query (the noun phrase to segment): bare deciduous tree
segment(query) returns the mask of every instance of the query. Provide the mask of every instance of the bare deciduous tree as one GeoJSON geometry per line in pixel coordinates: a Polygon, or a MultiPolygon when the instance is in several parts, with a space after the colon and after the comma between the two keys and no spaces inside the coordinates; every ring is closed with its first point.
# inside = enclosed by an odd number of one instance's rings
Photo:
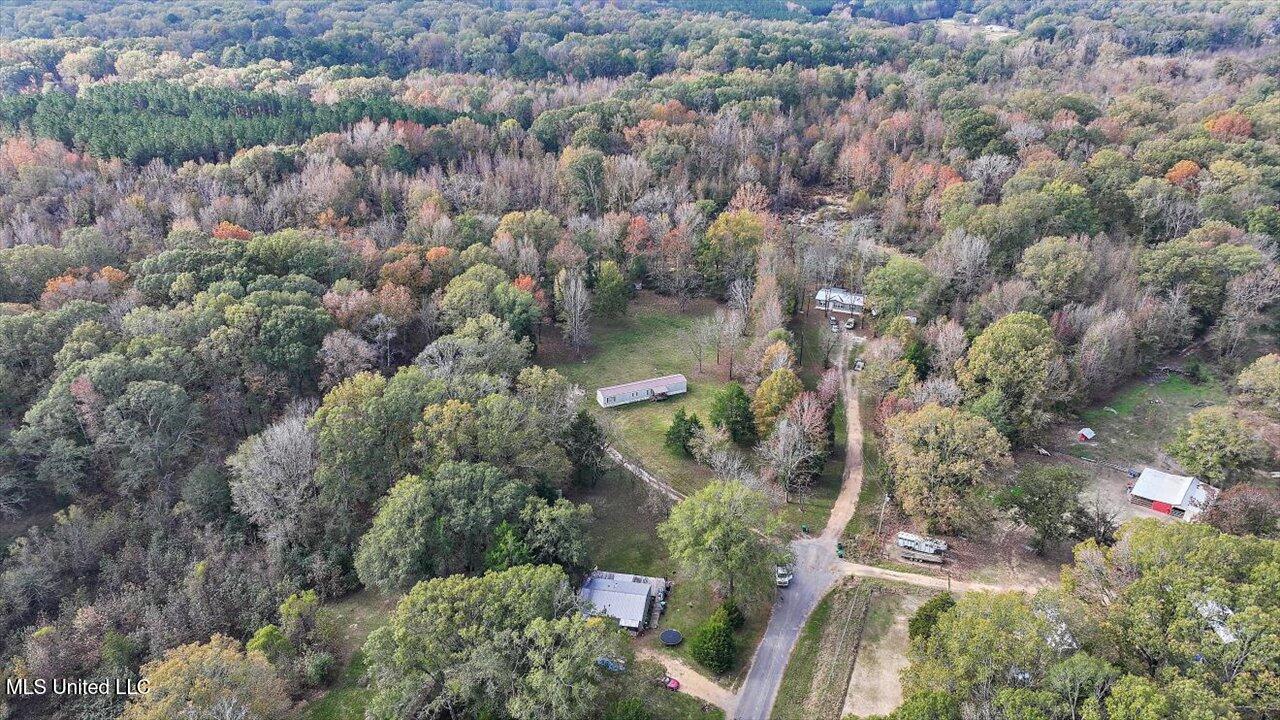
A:
{"type": "Polygon", "coordinates": [[[0,476],[0,517],[17,517],[26,505],[27,495],[25,488],[15,477],[8,475],[0,476]]]}
{"type": "Polygon", "coordinates": [[[735,363],[742,349],[742,338],[745,333],[746,322],[743,314],[735,309],[728,310],[718,309],[716,313],[716,322],[720,330],[720,336],[718,345],[717,362],[721,361],[722,357],[727,357],[728,363],[728,376],[731,381],[734,377],[734,371],[735,363]]]}
{"type": "Polygon", "coordinates": [[[763,481],[761,477],[753,468],[747,457],[732,441],[727,430],[719,426],[695,428],[693,437],[690,441],[690,450],[696,460],[710,468],[718,479],[737,481],[748,487],[758,491],[776,501],[778,497],[776,486],[763,481]]]}
{"type": "Polygon", "coordinates": [[[957,406],[963,398],[963,391],[953,378],[934,376],[920,383],[913,385],[911,389],[911,400],[913,405],[920,407],[933,402],[945,407],[957,406]]]}
{"type": "Polygon", "coordinates": [[[1210,334],[1211,342],[1221,357],[1234,360],[1239,357],[1250,332],[1260,321],[1260,311],[1280,297],[1280,273],[1273,267],[1266,267],[1235,278],[1227,286],[1225,300],[1220,318],[1210,334]]]}
{"type": "Polygon", "coordinates": [[[589,316],[591,303],[590,296],[580,271],[567,269],[562,269],[558,275],[554,287],[562,330],[566,341],[579,353],[588,344],[590,337],[589,316]]]}
{"type": "Polygon", "coordinates": [[[1136,366],[1137,342],[1132,321],[1125,312],[1117,310],[1102,316],[1093,322],[1084,333],[1076,360],[1077,370],[1084,394],[1095,397],[1113,388],[1131,374],[1136,366]]]}
{"type": "MultiPolygon", "coordinates": [[[[750,316],[752,298],[754,294],[754,284],[750,279],[744,278],[732,280],[727,291],[727,299],[730,307],[745,319],[750,316]]],[[[746,323],[744,322],[741,329],[743,335],[746,331],[746,323]]]]}
{"type": "Polygon", "coordinates": [[[936,318],[925,329],[924,337],[932,353],[931,366],[936,374],[945,378],[955,378],[955,362],[960,359],[967,347],[968,341],[963,327],[953,319],[936,318]]]}
{"type": "Polygon", "coordinates": [[[810,465],[819,454],[819,450],[802,427],[787,415],[779,420],[770,436],[757,450],[761,462],[763,478],[777,487],[787,503],[803,495],[808,491],[813,479],[810,465]]]}
{"type": "Polygon", "coordinates": [[[985,321],[989,323],[1020,310],[1028,300],[1034,296],[1035,290],[1029,282],[1019,279],[1000,282],[978,300],[985,321]]]}
{"type": "Polygon", "coordinates": [[[340,329],[327,334],[323,340],[320,352],[323,368],[320,384],[323,389],[332,388],[343,380],[358,373],[372,368],[377,360],[377,354],[373,346],[348,330],[340,329]]]}
{"type": "Polygon", "coordinates": [[[696,364],[697,372],[702,372],[707,353],[715,345],[719,331],[712,318],[700,318],[689,327],[679,333],[680,342],[688,349],[696,364]]]}
{"type": "Polygon", "coordinates": [[[954,286],[960,297],[968,297],[980,290],[988,274],[988,261],[990,253],[990,243],[982,237],[959,228],[946,233],[943,237],[925,256],[926,263],[935,275],[954,286]]]}
{"type": "Polygon", "coordinates": [[[998,199],[999,190],[1006,180],[1013,175],[1016,169],[1016,161],[1004,155],[994,154],[980,156],[970,165],[968,175],[971,181],[975,183],[981,196],[984,200],[991,201],[998,199]]]}
{"type": "Polygon", "coordinates": [[[1133,316],[1142,361],[1146,362],[1157,356],[1184,346],[1190,340],[1195,321],[1185,292],[1179,288],[1165,298],[1144,294],[1136,301],[1133,316]]]}
{"type": "Polygon", "coordinates": [[[308,406],[297,403],[279,420],[260,433],[245,440],[227,462],[233,472],[230,487],[233,503],[236,510],[258,526],[269,544],[278,550],[298,531],[307,506],[319,493],[319,486],[314,479],[318,458],[318,446],[314,433],[307,425],[308,406]]]}

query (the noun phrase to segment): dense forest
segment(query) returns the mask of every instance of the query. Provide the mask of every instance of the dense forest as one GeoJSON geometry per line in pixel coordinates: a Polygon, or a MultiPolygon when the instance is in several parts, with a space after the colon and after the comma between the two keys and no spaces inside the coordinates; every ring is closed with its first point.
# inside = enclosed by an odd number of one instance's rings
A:
{"type": "MultiPolygon", "coordinates": [[[[150,679],[149,695],[7,697],[0,718],[282,719],[339,678],[332,604],[364,590],[400,599],[365,645],[369,718],[646,718],[635,680],[595,661],[631,653],[622,637],[580,614],[572,590],[590,567],[591,506],[565,496],[601,478],[610,433],[584,405],[584,389],[535,360],[546,345],[588,351],[597,325],[625,315],[639,287],[680,308],[713,300],[717,315],[688,332],[688,345],[729,365],[714,417],[683,418],[667,437],[719,479],[672,512],[662,536],[735,599],[736,560],[708,557],[696,525],[760,520],[808,491],[831,451],[837,378],[798,379],[793,321],[823,285],[859,289],[876,312],[859,382],[898,510],[933,532],[971,533],[1008,514],[1036,530],[1038,547],[1082,539],[1058,586],[1033,597],[969,594],[919,632],[899,719],[1263,720],[1280,714],[1280,499],[1267,475],[1280,416],[1275,304],[1280,297],[1280,4],[1242,0],[928,0],[551,2],[153,2],[66,0],[0,5],[0,535],[0,676],[150,679]],[[1232,398],[1191,415],[1170,455],[1222,491],[1222,506],[1191,525],[1113,525],[1061,491],[1077,478],[1006,472],[1013,453],[1036,445],[1049,424],[1190,351],[1196,372],[1224,379],[1232,398]]],[[[745,531],[736,539],[753,559],[775,550],[745,531]]]]}

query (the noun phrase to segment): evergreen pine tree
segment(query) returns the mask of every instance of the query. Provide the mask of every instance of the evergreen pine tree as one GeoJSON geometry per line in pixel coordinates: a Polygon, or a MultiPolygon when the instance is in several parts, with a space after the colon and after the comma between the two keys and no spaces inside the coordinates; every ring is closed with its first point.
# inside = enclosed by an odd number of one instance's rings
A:
{"type": "Polygon", "coordinates": [[[748,445],[756,441],[755,421],[752,412],[750,399],[741,385],[735,382],[731,382],[715,394],[709,416],[710,422],[714,425],[724,427],[735,442],[741,445],[748,445]]]}

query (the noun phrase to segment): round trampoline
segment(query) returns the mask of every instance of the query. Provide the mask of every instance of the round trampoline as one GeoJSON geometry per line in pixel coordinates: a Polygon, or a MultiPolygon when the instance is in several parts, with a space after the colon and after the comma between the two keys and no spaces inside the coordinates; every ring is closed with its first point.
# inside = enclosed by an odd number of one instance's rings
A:
{"type": "Polygon", "coordinates": [[[678,645],[682,642],[683,638],[682,634],[678,631],[674,629],[667,629],[660,634],[660,639],[663,644],[669,646],[674,646],[678,645]]]}

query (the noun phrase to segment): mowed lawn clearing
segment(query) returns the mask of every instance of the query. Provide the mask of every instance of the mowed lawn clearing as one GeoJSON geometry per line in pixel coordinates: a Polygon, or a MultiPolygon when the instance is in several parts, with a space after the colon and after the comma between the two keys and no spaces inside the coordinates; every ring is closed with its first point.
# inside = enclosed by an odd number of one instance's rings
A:
{"type": "MultiPolygon", "coordinates": [[[[719,607],[720,601],[706,584],[678,576],[656,528],[667,516],[664,502],[656,500],[643,482],[621,469],[612,469],[592,489],[569,492],[568,497],[575,502],[591,504],[593,511],[593,520],[588,539],[592,563],[602,570],[676,579],[658,630],[650,630],[638,638],[638,642],[661,653],[673,655],[693,667],[701,667],[688,653],[688,641],[673,649],[659,643],[659,630],[670,628],[678,629],[686,638],[719,607]]],[[[763,633],[771,607],[765,596],[745,606],[746,626],[735,634],[739,649],[737,666],[726,675],[714,679],[731,688],[742,680],[755,647],[763,633]]],[[[709,678],[713,675],[704,669],[709,678]]]]}
{"type": "Polygon", "coordinates": [[[584,403],[614,434],[620,451],[685,494],[693,493],[711,480],[711,473],[691,459],[664,446],[665,434],[677,409],[696,414],[706,424],[713,394],[726,383],[725,376],[715,365],[714,351],[704,358],[704,372],[699,372],[692,351],[680,341],[680,333],[690,328],[697,319],[714,311],[711,302],[695,303],[683,314],[658,297],[644,292],[633,300],[626,314],[613,322],[593,326],[592,346],[578,358],[557,341],[542,340],[537,363],[554,368],[587,391],[584,403]],[[659,402],[640,402],[612,409],[601,409],[595,401],[595,391],[601,387],[677,373],[686,375],[690,392],[659,402]]]}
{"type": "Polygon", "coordinates": [[[1048,440],[1048,447],[1064,450],[1072,455],[1106,461],[1126,467],[1160,466],[1166,447],[1173,439],[1187,416],[1203,407],[1228,402],[1227,392],[1219,380],[1211,379],[1204,382],[1196,382],[1184,376],[1174,374],[1138,380],[1126,385],[1113,396],[1080,413],[1076,422],[1059,426],[1048,440]],[[1076,443],[1075,432],[1086,425],[1096,431],[1098,437],[1091,443],[1076,443]]]}
{"type": "Polygon", "coordinates": [[[335,616],[339,640],[339,660],[344,666],[338,680],[322,695],[302,706],[298,716],[299,720],[362,720],[372,692],[364,683],[366,667],[362,647],[369,634],[387,622],[398,601],[398,596],[385,596],[365,589],[328,606],[335,616]]]}

